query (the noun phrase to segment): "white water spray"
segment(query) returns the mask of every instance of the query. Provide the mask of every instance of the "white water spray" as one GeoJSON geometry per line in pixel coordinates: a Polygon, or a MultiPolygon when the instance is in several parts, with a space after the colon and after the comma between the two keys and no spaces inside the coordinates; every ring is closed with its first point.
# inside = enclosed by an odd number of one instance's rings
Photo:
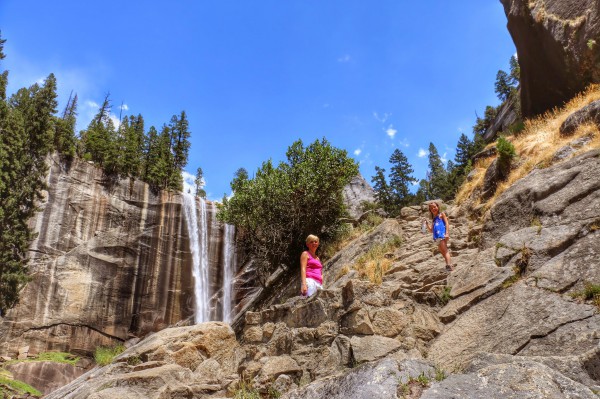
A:
{"type": "Polygon", "coordinates": [[[224,231],[224,254],[223,277],[223,322],[231,322],[232,314],[232,299],[234,287],[233,286],[233,280],[235,272],[236,261],[235,244],[234,240],[235,238],[235,226],[227,224],[225,224],[224,231]]]}
{"type": "Polygon", "coordinates": [[[183,193],[183,203],[190,244],[190,250],[192,255],[193,265],[192,273],[194,278],[195,312],[195,323],[200,323],[209,320],[209,309],[208,304],[209,300],[208,291],[209,287],[208,280],[208,252],[207,219],[206,204],[204,200],[200,198],[200,227],[197,218],[196,201],[194,195],[187,193],[183,193]]]}

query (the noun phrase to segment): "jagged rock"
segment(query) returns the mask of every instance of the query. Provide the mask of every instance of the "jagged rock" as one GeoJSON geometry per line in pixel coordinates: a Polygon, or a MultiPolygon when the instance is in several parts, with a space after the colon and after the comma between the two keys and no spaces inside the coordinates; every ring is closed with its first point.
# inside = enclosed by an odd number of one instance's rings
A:
{"type": "Polygon", "coordinates": [[[558,150],[557,150],[552,159],[552,163],[556,163],[564,160],[574,153],[579,149],[588,144],[592,141],[591,135],[587,135],[574,140],[567,145],[562,147],[558,150]]]}
{"type": "Polygon", "coordinates": [[[363,208],[362,206],[363,202],[375,202],[375,194],[373,189],[363,177],[359,174],[352,179],[349,184],[344,187],[342,194],[349,214],[357,221],[363,213],[363,208]]]}
{"type": "Polygon", "coordinates": [[[280,375],[284,374],[290,376],[293,380],[298,381],[302,373],[302,370],[294,359],[286,354],[282,356],[270,357],[262,359],[264,362],[260,372],[256,379],[259,384],[265,384],[276,380],[280,375]]]}
{"type": "Polygon", "coordinates": [[[353,357],[356,363],[360,363],[372,361],[379,359],[399,349],[401,345],[400,342],[394,339],[374,335],[362,337],[355,336],[350,339],[352,349],[353,357]]]}
{"type": "Polygon", "coordinates": [[[596,100],[584,107],[571,114],[562,124],[559,130],[561,135],[566,136],[573,134],[578,127],[586,123],[592,123],[600,127],[600,100],[596,100]]]}
{"type": "Polygon", "coordinates": [[[596,0],[565,1],[561,0],[501,0],[508,19],[508,29],[514,41],[518,54],[520,70],[521,104],[524,118],[540,114],[569,100],[591,83],[600,82],[600,10],[596,0]]]}
{"type": "Polygon", "coordinates": [[[523,358],[519,359],[515,358],[512,362],[495,364],[477,368],[472,372],[466,374],[452,375],[440,382],[435,382],[422,394],[421,399],[442,399],[453,398],[476,399],[484,398],[495,399],[516,398],[539,399],[593,399],[598,397],[589,388],[540,363],[523,358]]]}
{"type": "Polygon", "coordinates": [[[355,311],[350,312],[343,317],[341,321],[341,332],[346,335],[352,335],[356,334],[367,335],[371,335],[374,333],[373,326],[369,317],[369,313],[366,309],[362,309],[362,308],[355,311]]]}
{"type": "Polygon", "coordinates": [[[240,348],[236,341],[233,331],[226,323],[210,322],[187,327],[169,328],[156,333],[138,343],[121,354],[110,365],[100,368],[96,368],[83,375],[68,385],[48,394],[47,399],[65,399],[94,398],[98,399],[131,398],[162,398],[201,397],[222,391],[233,380],[227,376],[237,375],[238,365],[245,356],[239,353],[240,348]],[[194,347],[200,358],[205,359],[199,364],[188,353],[194,347]],[[182,358],[194,360],[179,362],[182,349],[187,353],[182,358]]]}
{"type": "Polygon", "coordinates": [[[536,288],[529,287],[522,283],[518,283],[480,303],[456,319],[432,345],[429,351],[429,358],[447,369],[464,366],[479,352],[501,353],[527,355],[576,355],[592,349],[600,343],[600,337],[590,331],[600,331],[600,317],[593,306],[576,304],[568,298],[536,288]],[[553,346],[551,342],[561,342],[560,348],[553,346]]]}
{"type": "Polygon", "coordinates": [[[507,100],[501,104],[495,117],[483,135],[483,139],[487,142],[493,141],[496,137],[498,133],[503,132],[508,134],[511,127],[519,118],[520,110],[515,109],[519,105],[512,96],[509,96],[507,100]]]}
{"type": "Polygon", "coordinates": [[[399,364],[395,360],[387,359],[372,363],[364,364],[343,375],[339,375],[326,379],[316,381],[308,385],[285,394],[282,398],[288,399],[384,399],[399,398],[402,391],[402,384],[406,384],[410,378],[416,378],[422,374],[433,377],[434,373],[434,368],[426,363],[418,361],[406,361],[399,364]]]}

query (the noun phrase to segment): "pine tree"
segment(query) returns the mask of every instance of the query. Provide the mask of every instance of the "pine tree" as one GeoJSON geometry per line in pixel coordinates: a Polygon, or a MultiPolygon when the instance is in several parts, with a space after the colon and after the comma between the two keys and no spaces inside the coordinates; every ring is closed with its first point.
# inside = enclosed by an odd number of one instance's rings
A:
{"type": "Polygon", "coordinates": [[[417,181],[412,175],[414,171],[407,158],[399,149],[396,149],[390,157],[389,161],[392,165],[390,173],[390,188],[394,198],[393,200],[395,207],[398,211],[403,207],[408,205],[411,201],[411,196],[409,188],[409,185],[417,181]]]}
{"type": "Polygon", "coordinates": [[[71,158],[75,156],[77,144],[75,133],[76,126],[77,106],[78,98],[76,93],[75,96],[71,93],[64,110],[61,118],[56,118],[55,124],[54,145],[55,150],[64,156],[71,158]]]}
{"type": "Polygon", "coordinates": [[[509,75],[504,70],[499,70],[496,77],[495,88],[495,92],[498,98],[502,101],[506,101],[511,93],[512,86],[511,83],[511,79],[509,75]]]}
{"type": "Polygon", "coordinates": [[[142,173],[142,167],[144,148],[144,121],[142,116],[138,115],[137,117],[133,116],[127,117],[124,118],[120,129],[123,133],[123,139],[124,143],[123,150],[122,175],[133,179],[141,177],[142,173]]]}
{"type": "Polygon", "coordinates": [[[442,161],[434,144],[430,142],[429,149],[429,162],[428,177],[429,185],[428,200],[433,199],[447,199],[450,190],[449,188],[448,177],[442,161]]]}
{"type": "Polygon", "coordinates": [[[203,190],[204,184],[203,171],[201,167],[198,167],[194,181],[196,188],[195,196],[203,198],[206,198],[206,193],[204,189],[203,190]]]}
{"type": "Polygon", "coordinates": [[[375,174],[370,181],[373,183],[373,188],[375,192],[375,196],[377,203],[379,203],[388,214],[392,214],[396,211],[394,204],[393,193],[391,188],[389,184],[387,183],[385,173],[385,169],[375,166],[375,174]]]}
{"type": "Polygon", "coordinates": [[[510,85],[514,87],[518,86],[520,82],[520,67],[517,56],[513,55],[510,59],[509,63],[510,67],[510,71],[509,75],[510,79],[510,85]]]}
{"type": "Polygon", "coordinates": [[[168,188],[175,190],[181,190],[182,186],[181,173],[187,164],[190,145],[191,145],[189,139],[191,135],[189,131],[189,125],[185,111],[182,111],[179,116],[173,116],[169,125],[171,138],[172,158],[172,164],[168,188]]]}

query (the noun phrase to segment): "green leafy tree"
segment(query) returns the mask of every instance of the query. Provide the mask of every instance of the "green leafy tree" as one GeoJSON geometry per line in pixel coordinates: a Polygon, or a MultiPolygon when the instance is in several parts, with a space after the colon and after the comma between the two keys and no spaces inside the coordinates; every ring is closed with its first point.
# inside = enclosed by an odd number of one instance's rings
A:
{"type": "Polygon", "coordinates": [[[224,222],[236,225],[240,240],[248,252],[253,258],[263,279],[278,266],[282,264],[292,265],[297,263],[306,236],[311,233],[318,233],[325,241],[334,235],[345,212],[342,194],[343,187],[358,173],[358,165],[348,156],[346,151],[332,147],[326,139],[314,141],[306,148],[300,140],[292,144],[286,154],[288,162],[281,162],[276,168],[271,160],[264,162],[252,179],[245,179],[242,174],[232,185],[235,194],[221,206],[217,217],[224,222]]]}
{"type": "Polygon", "coordinates": [[[235,173],[232,181],[230,184],[231,188],[234,192],[240,190],[248,181],[249,176],[247,170],[243,168],[239,168],[235,173]]]}

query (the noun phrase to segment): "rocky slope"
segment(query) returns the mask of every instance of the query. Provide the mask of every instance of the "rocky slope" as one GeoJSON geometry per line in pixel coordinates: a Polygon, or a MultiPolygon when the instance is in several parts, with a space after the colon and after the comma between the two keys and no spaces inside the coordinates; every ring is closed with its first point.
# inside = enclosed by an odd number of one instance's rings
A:
{"type": "Polygon", "coordinates": [[[600,258],[596,244],[600,236],[600,180],[594,175],[600,166],[600,150],[592,150],[546,169],[537,169],[502,194],[483,219],[471,219],[463,208],[449,205],[446,210],[451,222],[451,250],[457,270],[448,275],[429,237],[420,233],[420,219],[425,216],[426,206],[404,208],[398,220],[389,220],[349,244],[326,265],[326,289],[311,298],[292,297],[285,302],[245,314],[245,323],[236,341],[234,332],[226,324],[212,323],[162,330],[124,352],[114,364],[91,371],[47,398],[104,398],[115,397],[174,398],[179,397],[222,398],[232,394],[244,380],[267,397],[302,398],[542,398],[596,398],[600,387],[600,313],[597,305],[575,297],[587,282],[600,283],[600,258]],[[382,257],[391,261],[380,285],[359,278],[353,267],[359,257],[375,245],[401,236],[401,243],[382,257]]]}
{"type": "MultiPolygon", "coordinates": [[[[124,180],[115,183],[107,182],[99,169],[86,162],[76,160],[69,166],[55,157],[51,158],[46,199],[32,224],[39,234],[30,249],[32,280],[22,292],[20,303],[0,322],[0,354],[14,356],[19,348],[27,347],[33,353],[50,350],[57,350],[90,355],[98,345],[110,345],[165,328],[194,314],[194,297],[190,249],[180,194],[167,193],[154,194],[144,182],[124,180]]],[[[212,266],[222,262],[222,227],[215,219],[215,208],[208,203],[209,262],[212,266]]],[[[211,295],[220,290],[222,276],[217,272],[220,268],[214,267],[210,277],[211,295]]],[[[213,318],[219,317],[219,303],[212,303],[213,318]]]]}
{"type": "Polygon", "coordinates": [[[521,101],[523,117],[528,117],[541,114],[554,107],[559,107],[590,84],[600,82],[600,8],[596,0],[501,0],[508,20],[508,29],[516,46],[521,72],[521,101]]]}

